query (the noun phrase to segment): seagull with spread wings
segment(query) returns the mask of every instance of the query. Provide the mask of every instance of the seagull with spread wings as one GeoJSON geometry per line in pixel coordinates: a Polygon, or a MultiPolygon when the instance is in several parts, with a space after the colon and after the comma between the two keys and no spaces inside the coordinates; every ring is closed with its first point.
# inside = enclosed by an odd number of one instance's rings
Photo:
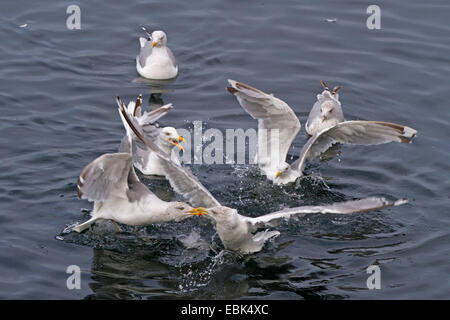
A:
{"type": "Polygon", "coordinates": [[[417,131],[409,127],[394,123],[378,121],[344,121],[338,94],[339,86],[331,90],[322,82],[326,89],[319,95],[308,120],[307,131],[313,135],[302,148],[299,159],[290,165],[285,161],[290,147],[301,127],[300,121],[288,104],[272,95],[263,92],[246,84],[229,79],[227,90],[235,96],[245,111],[258,121],[258,147],[257,162],[260,169],[266,176],[276,184],[285,184],[293,182],[302,175],[306,160],[314,159],[335,144],[377,145],[392,142],[410,143],[415,136],[417,131]]]}
{"type": "MultiPolygon", "coordinates": [[[[180,143],[186,141],[184,137],[180,136],[175,128],[171,127],[160,128],[159,124],[156,121],[173,109],[173,104],[167,104],[149,112],[142,113],[142,95],[139,95],[136,102],[131,101],[126,105],[117,97],[116,102],[131,116],[141,125],[146,136],[152,140],[156,140],[156,143],[163,151],[171,156],[172,161],[179,163],[178,156],[174,149],[175,147],[183,151],[184,149],[180,143]]],[[[145,175],[153,175],[164,176],[160,163],[160,159],[141,143],[130,130],[126,128],[127,132],[122,141],[119,152],[128,152],[132,153],[134,166],[145,175]],[[131,146],[128,146],[129,136],[133,136],[131,146]]]]}
{"type": "Polygon", "coordinates": [[[147,138],[138,122],[121,107],[120,112],[128,126],[139,139],[161,159],[165,174],[174,190],[186,198],[195,208],[188,211],[193,215],[205,216],[212,219],[218,234],[225,248],[245,254],[255,253],[261,250],[267,241],[279,235],[278,231],[269,229],[288,219],[304,215],[308,213],[324,213],[349,214],[381,209],[387,207],[399,205],[408,202],[405,200],[389,201],[383,198],[370,198],[318,206],[305,206],[286,209],[253,218],[241,215],[236,209],[222,206],[191,172],[189,169],[171,161],[170,157],[160,149],[157,145],[147,138]]]}
{"type": "MultiPolygon", "coordinates": [[[[108,220],[134,226],[141,226],[172,221],[181,221],[191,216],[187,214],[195,208],[183,202],[168,202],[160,199],[141,182],[135,172],[131,153],[133,136],[131,130],[126,130],[127,133],[121,144],[121,152],[102,155],[89,164],[82,170],[77,183],[78,197],[95,203],[90,219],[72,228],[75,232],[81,232],[88,228],[99,219],[108,220]]],[[[126,113],[124,104],[117,98],[119,106],[124,113],[120,112],[123,125],[128,128],[123,117],[126,113]]]]}

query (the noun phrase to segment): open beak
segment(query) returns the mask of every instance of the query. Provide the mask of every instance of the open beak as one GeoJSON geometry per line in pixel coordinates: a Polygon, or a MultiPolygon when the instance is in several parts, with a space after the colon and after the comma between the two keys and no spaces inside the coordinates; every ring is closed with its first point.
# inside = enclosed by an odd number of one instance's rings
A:
{"type": "Polygon", "coordinates": [[[276,177],[277,178],[281,175],[281,171],[277,171],[275,178],[276,177]]]}
{"type": "Polygon", "coordinates": [[[156,40],[155,42],[154,40],[152,43],[152,48],[154,48],[157,44],[156,40]]]}
{"type": "Polygon", "coordinates": [[[186,139],[184,137],[180,136],[178,138],[179,143],[180,142],[186,142],[186,139]]]}
{"type": "MultiPolygon", "coordinates": [[[[179,143],[179,141],[169,138],[169,142],[171,143],[181,150],[184,151],[184,149],[179,143]]],[[[179,140],[179,138],[177,139],[179,140]]]]}
{"type": "Polygon", "coordinates": [[[208,214],[207,209],[203,207],[199,207],[197,208],[193,208],[193,209],[186,212],[187,213],[194,215],[201,216],[208,214]]]}

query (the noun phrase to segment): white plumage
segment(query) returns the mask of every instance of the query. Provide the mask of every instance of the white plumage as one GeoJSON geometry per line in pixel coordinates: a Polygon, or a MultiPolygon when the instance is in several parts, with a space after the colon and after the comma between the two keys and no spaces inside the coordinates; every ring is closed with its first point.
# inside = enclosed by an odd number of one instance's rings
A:
{"type": "Polygon", "coordinates": [[[144,78],[158,80],[165,80],[175,78],[178,74],[178,66],[171,50],[166,46],[167,42],[167,35],[162,31],[155,31],[150,35],[143,27],[143,30],[147,32],[148,39],[141,37],[139,40],[141,48],[139,54],[136,58],[136,68],[138,73],[144,78]]]}
{"type": "MultiPolygon", "coordinates": [[[[186,141],[180,136],[175,128],[169,127],[160,128],[156,121],[163,116],[173,108],[172,104],[168,104],[158,108],[150,112],[146,112],[142,113],[142,96],[140,95],[136,102],[130,101],[127,107],[117,96],[117,104],[121,107],[142,126],[144,133],[148,138],[156,141],[157,146],[170,156],[173,161],[179,164],[178,154],[174,148],[176,147],[182,150],[181,142],[186,141]]],[[[127,133],[123,139],[119,151],[122,152],[128,152],[132,153],[134,166],[145,175],[152,175],[165,176],[161,164],[161,160],[140,142],[130,130],[128,127],[126,127],[127,133]],[[132,140],[131,147],[127,145],[128,139],[128,135],[132,136],[132,140]]]]}
{"type": "Polygon", "coordinates": [[[276,184],[285,184],[293,182],[299,177],[303,175],[303,170],[306,160],[312,159],[329,149],[335,143],[348,144],[371,145],[392,142],[410,143],[417,133],[414,129],[399,124],[377,121],[344,121],[341,105],[338,93],[340,87],[335,87],[332,91],[322,82],[325,88],[324,92],[317,96],[318,100],[313,106],[306,126],[308,131],[313,135],[303,147],[298,160],[290,165],[285,161],[288,151],[300,128],[300,122],[291,108],[283,101],[248,85],[229,79],[227,90],[235,96],[242,107],[254,118],[258,120],[258,166],[265,175],[276,184]]]}
{"type": "Polygon", "coordinates": [[[171,161],[170,157],[145,136],[140,125],[121,108],[122,115],[129,127],[139,139],[161,159],[166,176],[175,191],[181,194],[193,205],[202,207],[192,209],[191,214],[202,215],[212,218],[220,238],[226,249],[246,254],[257,252],[261,250],[267,241],[279,235],[279,231],[266,229],[260,232],[260,228],[274,227],[282,221],[308,213],[327,213],[348,214],[380,209],[390,206],[404,204],[406,200],[392,202],[382,198],[371,198],[319,206],[306,206],[287,209],[253,218],[240,215],[235,209],[223,206],[212,195],[188,169],[171,161]]]}

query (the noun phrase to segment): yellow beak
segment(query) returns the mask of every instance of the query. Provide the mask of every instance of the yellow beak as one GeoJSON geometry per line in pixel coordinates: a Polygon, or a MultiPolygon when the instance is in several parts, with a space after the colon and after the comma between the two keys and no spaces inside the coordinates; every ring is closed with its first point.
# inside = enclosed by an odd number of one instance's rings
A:
{"type": "Polygon", "coordinates": [[[202,216],[208,214],[207,211],[207,209],[203,207],[199,207],[197,208],[193,208],[193,209],[186,212],[187,213],[189,213],[193,215],[202,216]]]}
{"type": "Polygon", "coordinates": [[[170,138],[168,139],[170,143],[171,143],[181,150],[184,151],[184,149],[179,143],[179,142],[170,138]]]}
{"type": "Polygon", "coordinates": [[[185,137],[179,136],[178,140],[180,141],[178,142],[186,142],[186,139],[184,138],[185,137]]]}
{"type": "Polygon", "coordinates": [[[279,171],[277,172],[275,177],[277,178],[281,175],[281,171],[279,171]]]}
{"type": "Polygon", "coordinates": [[[157,44],[157,42],[153,41],[152,44],[152,48],[154,48],[157,44]]]}

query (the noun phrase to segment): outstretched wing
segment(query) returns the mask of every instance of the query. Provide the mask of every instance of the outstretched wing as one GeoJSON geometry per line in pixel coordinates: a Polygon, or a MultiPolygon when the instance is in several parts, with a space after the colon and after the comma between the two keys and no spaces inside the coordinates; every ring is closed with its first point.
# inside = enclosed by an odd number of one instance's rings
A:
{"type": "Polygon", "coordinates": [[[140,125],[131,117],[126,112],[123,107],[119,107],[119,111],[127,123],[127,124],[138,138],[153,152],[162,160],[162,165],[166,176],[174,190],[182,195],[187,199],[195,206],[212,207],[221,205],[190,171],[189,169],[175,163],[171,160],[170,156],[163,151],[154,143],[146,137],[140,125]]]}
{"type": "MultiPolygon", "coordinates": [[[[135,118],[141,127],[146,136],[152,141],[156,139],[160,133],[160,125],[155,122],[165,115],[171,110],[173,109],[173,105],[171,103],[160,107],[150,112],[146,112],[140,116],[135,118]]],[[[134,142],[137,142],[136,139],[134,139],[134,142]]],[[[130,116],[132,114],[128,113],[130,116]]]]}
{"type": "Polygon", "coordinates": [[[344,121],[330,128],[325,129],[311,137],[302,149],[299,159],[292,164],[292,168],[302,172],[307,159],[312,159],[318,156],[330,148],[334,144],[338,143],[345,144],[370,145],[382,144],[392,142],[410,143],[415,136],[417,131],[409,127],[393,123],[376,121],[344,121]]]}
{"type": "MultiPolygon", "coordinates": [[[[142,95],[139,95],[136,102],[132,101],[129,102],[128,107],[123,103],[119,97],[117,97],[116,101],[119,107],[124,109],[130,117],[132,117],[141,125],[142,129],[147,137],[152,140],[156,139],[160,132],[160,126],[155,122],[168,113],[168,112],[173,109],[173,104],[167,104],[149,112],[145,112],[142,115],[142,95]]],[[[133,133],[122,117],[121,118],[127,133],[122,140],[119,148],[119,152],[128,152],[133,154],[134,162],[143,164],[147,162],[147,160],[151,153],[139,139],[133,133]]]]}
{"type": "Polygon", "coordinates": [[[132,156],[127,153],[114,153],[112,154],[104,154],[93,161],[84,168],[79,176],[77,185],[78,195],[79,199],[86,199],[90,201],[106,201],[112,196],[124,196],[129,189],[128,182],[128,178],[132,165],[132,156]]]}
{"type": "Polygon", "coordinates": [[[288,219],[295,217],[303,216],[309,213],[320,213],[349,214],[365,212],[375,210],[377,210],[388,207],[401,205],[407,203],[407,199],[403,199],[395,201],[389,201],[384,198],[372,197],[358,200],[335,203],[329,205],[309,206],[305,206],[290,208],[253,218],[249,217],[244,217],[252,232],[253,232],[262,227],[273,227],[288,219]]]}
{"type": "Polygon", "coordinates": [[[163,116],[173,109],[173,105],[174,104],[171,103],[164,105],[152,111],[148,112],[143,112],[145,113],[139,116],[136,116],[138,122],[141,126],[149,124],[153,124],[163,116]]]}
{"type": "Polygon", "coordinates": [[[246,84],[232,80],[228,80],[228,85],[227,90],[235,96],[240,104],[246,112],[250,114],[253,118],[258,120],[258,134],[259,138],[258,153],[259,158],[272,155],[272,147],[275,148],[278,146],[278,163],[271,163],[270,167],[276,168],[280,162],[285,161],[289,149],[301,126],[300,122],[295,114],[288,104],[272,95],[267,94],[246,84]],[[272,135],[272,130],[278,130],[278,138],[275,142],[277,135],[272,135]],[[266,144],[265,152],[261,149],[261,144],[265,142],[266,144]],[[264,153],[261,156],[260,152],[264,153]]]}

